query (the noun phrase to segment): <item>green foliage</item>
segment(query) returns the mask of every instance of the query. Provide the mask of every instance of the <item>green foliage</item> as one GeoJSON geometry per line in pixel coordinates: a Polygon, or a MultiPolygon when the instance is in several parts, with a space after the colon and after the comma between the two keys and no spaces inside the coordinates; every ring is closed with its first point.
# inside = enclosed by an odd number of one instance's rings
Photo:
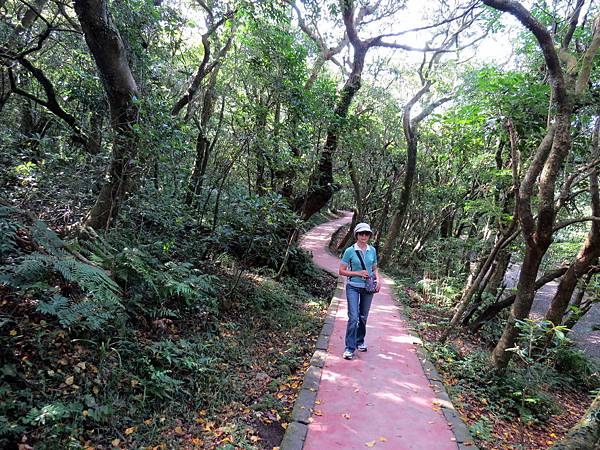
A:
{"type": "MultiPolygon", "coordinates": [[[[42,223],[13,208],[1,208],[3,294],[8,294],[0,318],[0,344],[3,360],[0,370],[0,447],[26,436],[37,448],[44,449],[83,444],[84,439],[106,442],[106,436],[118,436],[126,427],[163,414],[166,407],[174,417],[188,417],[189,406],[217,411],[233,402],[252,402],[247,393],[251,387],[238,367],[257,367],[256,359],[269,355],[269,377],[286,377],[301,366],[313,342],[306,337],[318,334],[324,301],[315,299],[312,293],[329,298],[330,289],[321,287],[324,276],[310,265],[308,254],[293,248],[291,260],[299,262],[294,277],[279,283],[256,273],[243,277],[227,314],[220,310],[223,288],[233,283],[231,277],[203,259],[201,253],[220,247],[201,230],[191,234],[185,219],[167,220],[167,215],[175,213],[186,219],[186,210],[151,211],[142,223],[146,228],[134,240],[128,229],[80,241],[65,241],[42,223]],[[290,340],[282,349],[271,352],[274,337],[290,340]],[[122,244],[135,241],[135,246],[122,244]]],[[[282,227],[296,226],[295,217],[279,197],[270,197],[242,203],[258,234],[255,241],[242,241],[255,249],[260,245],[275,253],[287,242],[279,237],[282,227]]],[[[138,442],[155,443],[155,428],[148,427],[138,442]]],[[[246,239],[244,221],[239,219],[239,239],[246,239]]],[[[272,404],[283,414],[282,405],[272,404]]]]}
{"type": "Polygon", "coordinates": [[[283,288],[273,281],[265,280],[259,284],[254,296],[251,300],[251,304],[258,310],[263,311],[268,311],[278,307],[280,308],[287,303],[292,303],[293,298],[288,295],[283,288]]]}
{"type": "Polygon", "coordinates": [[[548,373],[547,367],[540,365],[527,369],[517,368],[512,368],[504,374],[499,374],[490,369],[489,353],[484,351],[474,351],[464,354],[451,345],[437,345],[429,350],[440,368],[452,379],[457,381],[450,388],[451,394],[470,393],[477,393],[478,398],[490,412],[492,416],[497,415],[507,418],[518,417],[525,422],[532,422],[545,421],[553,414],[558,412],[555,400],[547,392],[545,383],[549,381],[552,375],[548,373]],[[539,375],[540,384],[532,384],[530,370],[539,375]]]}
{"type": "MultiPolygon", "coordinates": [[[[41,222],[8,208],[0,207],[1,378],[0,433],[16,443],[23,434],[49,448],[86,446],[84,437],[97,441],[127,426],[149,410],[156,415],[164,405],[221,405],[248,398],[239,368],[252,367],[256,350],[270,349],[272,336],[298,333],[285,352],[271,354],[267,367],[297,368],[310,344],[303,338],[317,327],[320,300],[335,281],[314,268],[304,250],[290,248],[287,279],[277,284],[270,277],[281,263],[291,234],[298,226],[298,202],[311,186],[327,130],[334,126],[340,131],[333,160],[335,205],[356,206],[347,164],[354,163],[365,205],[364,219],[386,229],[399,196],[406,165],[406,140],[401,126],[404,104],[419,88],[416,63],[383,55],[367,58],[361,84],[346,120],[336,122],[334,111],[346,73],[319,67],[319,59],[344,31],[338,2],[304,1],[302,9],[308,27],[329,20],[332,29],[314,32],[326,41],[324,49],[301,30],[288,4],[273,1],[211,2],[200,5],[166,4],[145,0],[106,3],[126,46],[127,58],[140,98],[134,99],[140,115],[131,132],[136,152],[130,163],[134,175],[116,220],[91,240],[63,239],[86,215],[106,181],[106,168],[119,159],[103,80],[82,33],[63,32],[78,27],[61,3],[45,2],[28,29],[21,21],[28,10],[26,3],[10,0],[1,5],[0,41],[11,43],[1,60],[25,95],[0,89],[0,198],[34,212],[41,222]],[[60,104],[90,141],[85,146],[72,140],[73,129],[47,108],[49,97],[34,74],[45,73],[60,104]],[[183,113],[173,117],[171,110],[200,69],[210,69],[183,113]],[[188,202],[188,183],[196,161],[206,165],[198,197],[188,202]],[[30,72],[10,54],[22,52],[39,72],[30,72]],[[200,36],[232,9],[233,13],[201,41],[200,36]],[[51,22],[53,30],[46,40],[40,37],[51,22]],[[93,369],[76,366],[87,361],[93,369]]],[[[417,175],[391,271],[408,265],[424,277],[418,286],[431,302],[425,307],[431,315],[452,308],[470,268],[481,257],[498,230],[513,223],[512,158],[505,124],[510,117],[519,136],[520,174],[524,174],[548,121],[549,88],[537,44],[528,32],[517,40],[525,65],[466,67],[445,56],[427,73],[433,88],[413,109],[413,118],[429,103],[449,94],[454,96],[415,130],[419,141],[417,175]],[[442,220],[451,222],[442,233],[442,220]]],[[[530,386],[532,378],[509,382],[482,378],[483,361],[462,362],[458,353],[446,362],[466,374],[474,386],[513,384],[491,398],[512,398],[501,408],[524,417],[548,402],[530,386]]],[[[596,111],[592,94],[573,115],[573,148],[564,167],[564,175],[587,161],[596,111]]],[[[573,233],[559,232],[543,264],[550,267],[576,253],[585,225],[573,233]]],[[[558,43],[572,5],[540,3],[532,8],[534,16],[553,29],[558,43]]],[[[581,358],[560,345],[550,358],[559,371],[582,380],[592,376],[581,358]]],[[[372,9],[364,3],[366,25],[379,14],[393,25],[396,11],[403,15],[406,2],[388,2],[372,9]]],[[[483,9],[484,29],[504,31],[498,10],[483,9]]],[[[583,194],[562,210],[560,220],[589,206],[583,194]]],[[[573,43],[582,46],[590,38],[591,20],[576,28],[573,43]]],[[[520,345],[521,362],[537,371],[541,361],[529,362],[531,346],[520,345]]],[[[259,403],[267,410],[281,405],[272,395],[259,403]]],[[[490,425],[482,419],[475,427],[485,436],[490,425]]],[[[332,57],[346,63],[345,51],[332,57]]],[[[514,242],[516,260],[523,243],[514,242]]]]}
{"type": "MultiPolygon", "coordinates": [[[[138,287],[148,294],[147,303],[130,315],[129,326],[116,333],[100,333],[80,340],[44,321],[36,323],[5,318],[0,324],[0,349],[36,347],[41,351],[21,360],[10,353],[8,364],[0,365],[0,393],[4,400],[0,406],[0,445],[15,441],[23,433],[39,448],[49,449],[86,438],[105,443],[107,436],[118,436],[124,428],[139,424],[151,417],[171,416],[193,421],[190,410],[208,409],[216,412],[234,402],[253,403],[254,379],[244,377],[245,370],[255,370],[259,363],[274,380],[286,377],[302,365],[320,326],[322,309],[327,305],[306,292],[296,279],[289,279],[280,284],[256,275],[242,280],[240,291],[234,302],[236,309],[231,316],[223,317],[214,326],[207,328],[195,306],[203,300],[189,296],[186,286],[199,284],[189,268],[178,265],[156,266],[148,254],[123,250],[114,266],[124,278],[119,278],[123,287],[124,303],[131,310],[131,291],[138,287]],[[151,322],[151,303],[160,298],[170,306],[180,303],[178,317],[162,317],[151,322]],[[44,390],[32,389],[26,381],[33,378],[44,390]],[[13,327],[19,327],[18,334],[7,333],[13,327]],[[277,343],[278,338],[286,340],[285,344],[277,343]],[[192,314],[180,314],[184,309],[192,314]],[[158,267],[166,272],[161,276],[158,267]]],[[[135,442],[148,444],[156,442],[155,428],[141,426],[135,442]]],[[[268,402],[268,395],[259,402],[271,405],[283,414],[281,403],[268,402]]],[[[214,285],[203,286],[203,296],[214,285]]]]}
{"type": "Polygon", "coordinates": [[[62,326],[93,330],[98,330],[111,321],[116,319],[122,311],[121,290],[102,268],[78,260],[74,254],[70,253],[65,243],[40,220],[28,226],[19,218],[23,215],[16,208],[0,207],[0,219],[2,223],[2,241],[7,243],[2,252],[6,257],[0,278],[0,282],[11,288],[16,295],[33,299],[37,304],[37,311],[55,317],[62,326]],[[29,252],[22,251],[16,244],[17,236],[24,234],[30,237],[30,245],[37,250],[29,252]]]}
{"type": "Polygon", "coordinates": [[[61,402],[55,402],[39,408],[32,408],[22,419],[22,423],[26,425],[49,425],[53,422],[59,421],[70,416],[74,413],[81,412],[83,406],[79,404],[71,404],[67,405],[61,402]]]}
{"type": "Polygon", "coordinates": [[[418,281],[415,285],[426,297],[432,301],[431,307],[434,305],[439,308],[449,308],[453,306],[458,295],[460,295],[460,289],[461,285],[460,281],[451,277],[445,277],[447,278],[437,279],[425,278],[418,281]]]}
{"type": "Polygon", "coordinates": [[[222,251],[228,252],[246,264],[264,266],[277,269],[285,251],[289,235],[297,223],[297,217],[280,195],[272,193],[268,193],[262,196],[241,196],[233,200],[232,209],[225,215],[225,224],[218,227],[210,238],[210,242],[222,251]]]}
{"type": "Polygon", "coordinates": [[[491,438],[493,429],[492,426],[491,421],[487,416],[482,416],[478,421],[473,424],[469,425],[469,431],[475,438],[484,440],[488,440],[491,438]]]}
{"type": "Polygon", "coordinates": [[[571,343],[563,342],[552,352],[550,363],[553,363],[556,370],[562,377],[565,383],[573,384],[574,383],[583,385],[590,389],[597,388],[600,384],[600,367],[592,361],[589,358],[583,351],[574,347],[571,343]]]}
{"type": "Polygon", "coordinates": [[[190,263],[178,263],[174,261],[162,262],[150,252],[158,246],[152,243],[145,248],[125,248],[113,257],[115,276],[127,291],[129,295],[128,304],[138,308],[137,313],[147,314],[150,318],[171,317],[179,316],[179,310],[193,309],[198,313],[205,314],[210,312],[215,313],[216,304],[216,295],[219,289],[217,278],[211,275],[203,274],[190,263]]]}
{"type": "MultiPolygon", "coordinates": [[[[529,133],[545,128],[546,107],[549,94],[549,87],[540,80],[539,74],[513,71],[504,71],[494,67],[484,67],[466,76],[469,82],[465,84],[465,90],[481,109],[485,116],[510,117],[516,123],[518,133],[530,139],[529,133]]],[[[501,127],[502,123],[494,124],[501,127]]]]}
{"type": "Polygon", "coordinates": [[[576,256],[588,232],[589,227],[584,224],[580,224],[561,230],[557,233],[555,233],[553,245],[550,247],[545,255],[541,265],[541,270],[546,271],[558,266],[562,265],[565,261],[569,261],[576,256]]]}

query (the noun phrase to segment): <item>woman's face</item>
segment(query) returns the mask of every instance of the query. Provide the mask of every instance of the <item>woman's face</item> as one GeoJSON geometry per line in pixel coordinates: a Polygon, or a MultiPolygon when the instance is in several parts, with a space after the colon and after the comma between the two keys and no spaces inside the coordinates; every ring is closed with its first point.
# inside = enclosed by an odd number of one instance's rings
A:
{"type": "Polygon", "coordinates": [[[356,239],[359,244],[365,244],[369,241],[371,234],[372,233],[366,232],[360,232],[356,234],[356,239]]]}

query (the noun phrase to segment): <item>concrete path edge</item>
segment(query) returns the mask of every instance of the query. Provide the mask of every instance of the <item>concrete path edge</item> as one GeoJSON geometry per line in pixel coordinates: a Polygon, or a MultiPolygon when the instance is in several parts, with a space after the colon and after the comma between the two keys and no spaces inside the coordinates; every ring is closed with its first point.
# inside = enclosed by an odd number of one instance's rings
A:
{"type": "Polygon", "coordinates": [[[338,278],[336,289],[329,305],[323,327],[315,345],[316,349],[311,359],[310,364],[307,370],[300,390],[292,411],[291,419],[289,423],[280,446],[280,450],[302,450],[308,429],[308,425],[315,402],[323,368],[325,361],[330,338],[333,331],[333,327],[337,310],[342,299],[343,289],[343,280],[338,278]]]}
{"type": "MultiPolygon", "coordinates": [[[[415,339],[415,344],[416,352],[425,374],[439,402],[439,405],[456,439],[457,447],[460,450],[478,450],[478,447],[474,445],[474,440],[466,425],[454,407],[443,383],[443,379],[431,362],[428,352],[424,347],[420,336],[410,327],[407,332],[415,339]]],[[[399,309],[403,306],[397,301],[399,309]]]]}

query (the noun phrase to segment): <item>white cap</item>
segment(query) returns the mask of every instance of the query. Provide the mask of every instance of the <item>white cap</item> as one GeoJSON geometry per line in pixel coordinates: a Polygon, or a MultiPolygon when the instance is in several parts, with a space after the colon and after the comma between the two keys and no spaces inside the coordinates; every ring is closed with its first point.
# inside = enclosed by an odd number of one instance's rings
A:
{"type": "Polygon", "coordinates": [[[356,225],[354,231],[354,233],[355,237],[357,233],[366,231],[372,234],[372,231],[369,224],[365,223],[360,223],[356,225]]]}

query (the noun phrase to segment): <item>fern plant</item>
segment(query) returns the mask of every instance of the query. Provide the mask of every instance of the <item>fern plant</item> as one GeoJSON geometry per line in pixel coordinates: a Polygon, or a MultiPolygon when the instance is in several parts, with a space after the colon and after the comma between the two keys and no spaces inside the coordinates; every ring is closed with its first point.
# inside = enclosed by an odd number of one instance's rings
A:
{"type": "Polygon", "coordinates": [[[11,218],[11,214],[12,208],[4,206],[0,206],[0,257],[3,259],[18,250],[18,246],[16,242],[16,234],[18,230],[22,225],[19,221],[11,218]]]}
{"type": "Polygon", "coordinates": [[[56,317],[62,326],[95,330],[100,329],[123,311],[120,288],[102,268],[80,261],[68,250],[65,242],[42,222],[36,219],[29,226],[21,213],[17,208],[0,207],[0,231],[4,242],[9,242],[2,247],[4,257],[0,266],[0,282],[13,289],[16,293],[37,299],[37,311],[56,317]],[[28,253],[17,245],[17,233],[27,236],[31,246],[35,250],[28,253]]]}
{"type": "Polygon", "coordinates": [[[217,278],[206,274],[202,274],[189,263],[179,263],[171,261],[163,263],[144,248],[126,248],[115,257],[115,274],[124,286],[136,289],[131,294],[132,300],[145,314],[152,318],[167,317],[178,317],[180,309],[193,306],[206,310],[212,310],[216,308],[216,295],[218,291],[217,278]]]}

